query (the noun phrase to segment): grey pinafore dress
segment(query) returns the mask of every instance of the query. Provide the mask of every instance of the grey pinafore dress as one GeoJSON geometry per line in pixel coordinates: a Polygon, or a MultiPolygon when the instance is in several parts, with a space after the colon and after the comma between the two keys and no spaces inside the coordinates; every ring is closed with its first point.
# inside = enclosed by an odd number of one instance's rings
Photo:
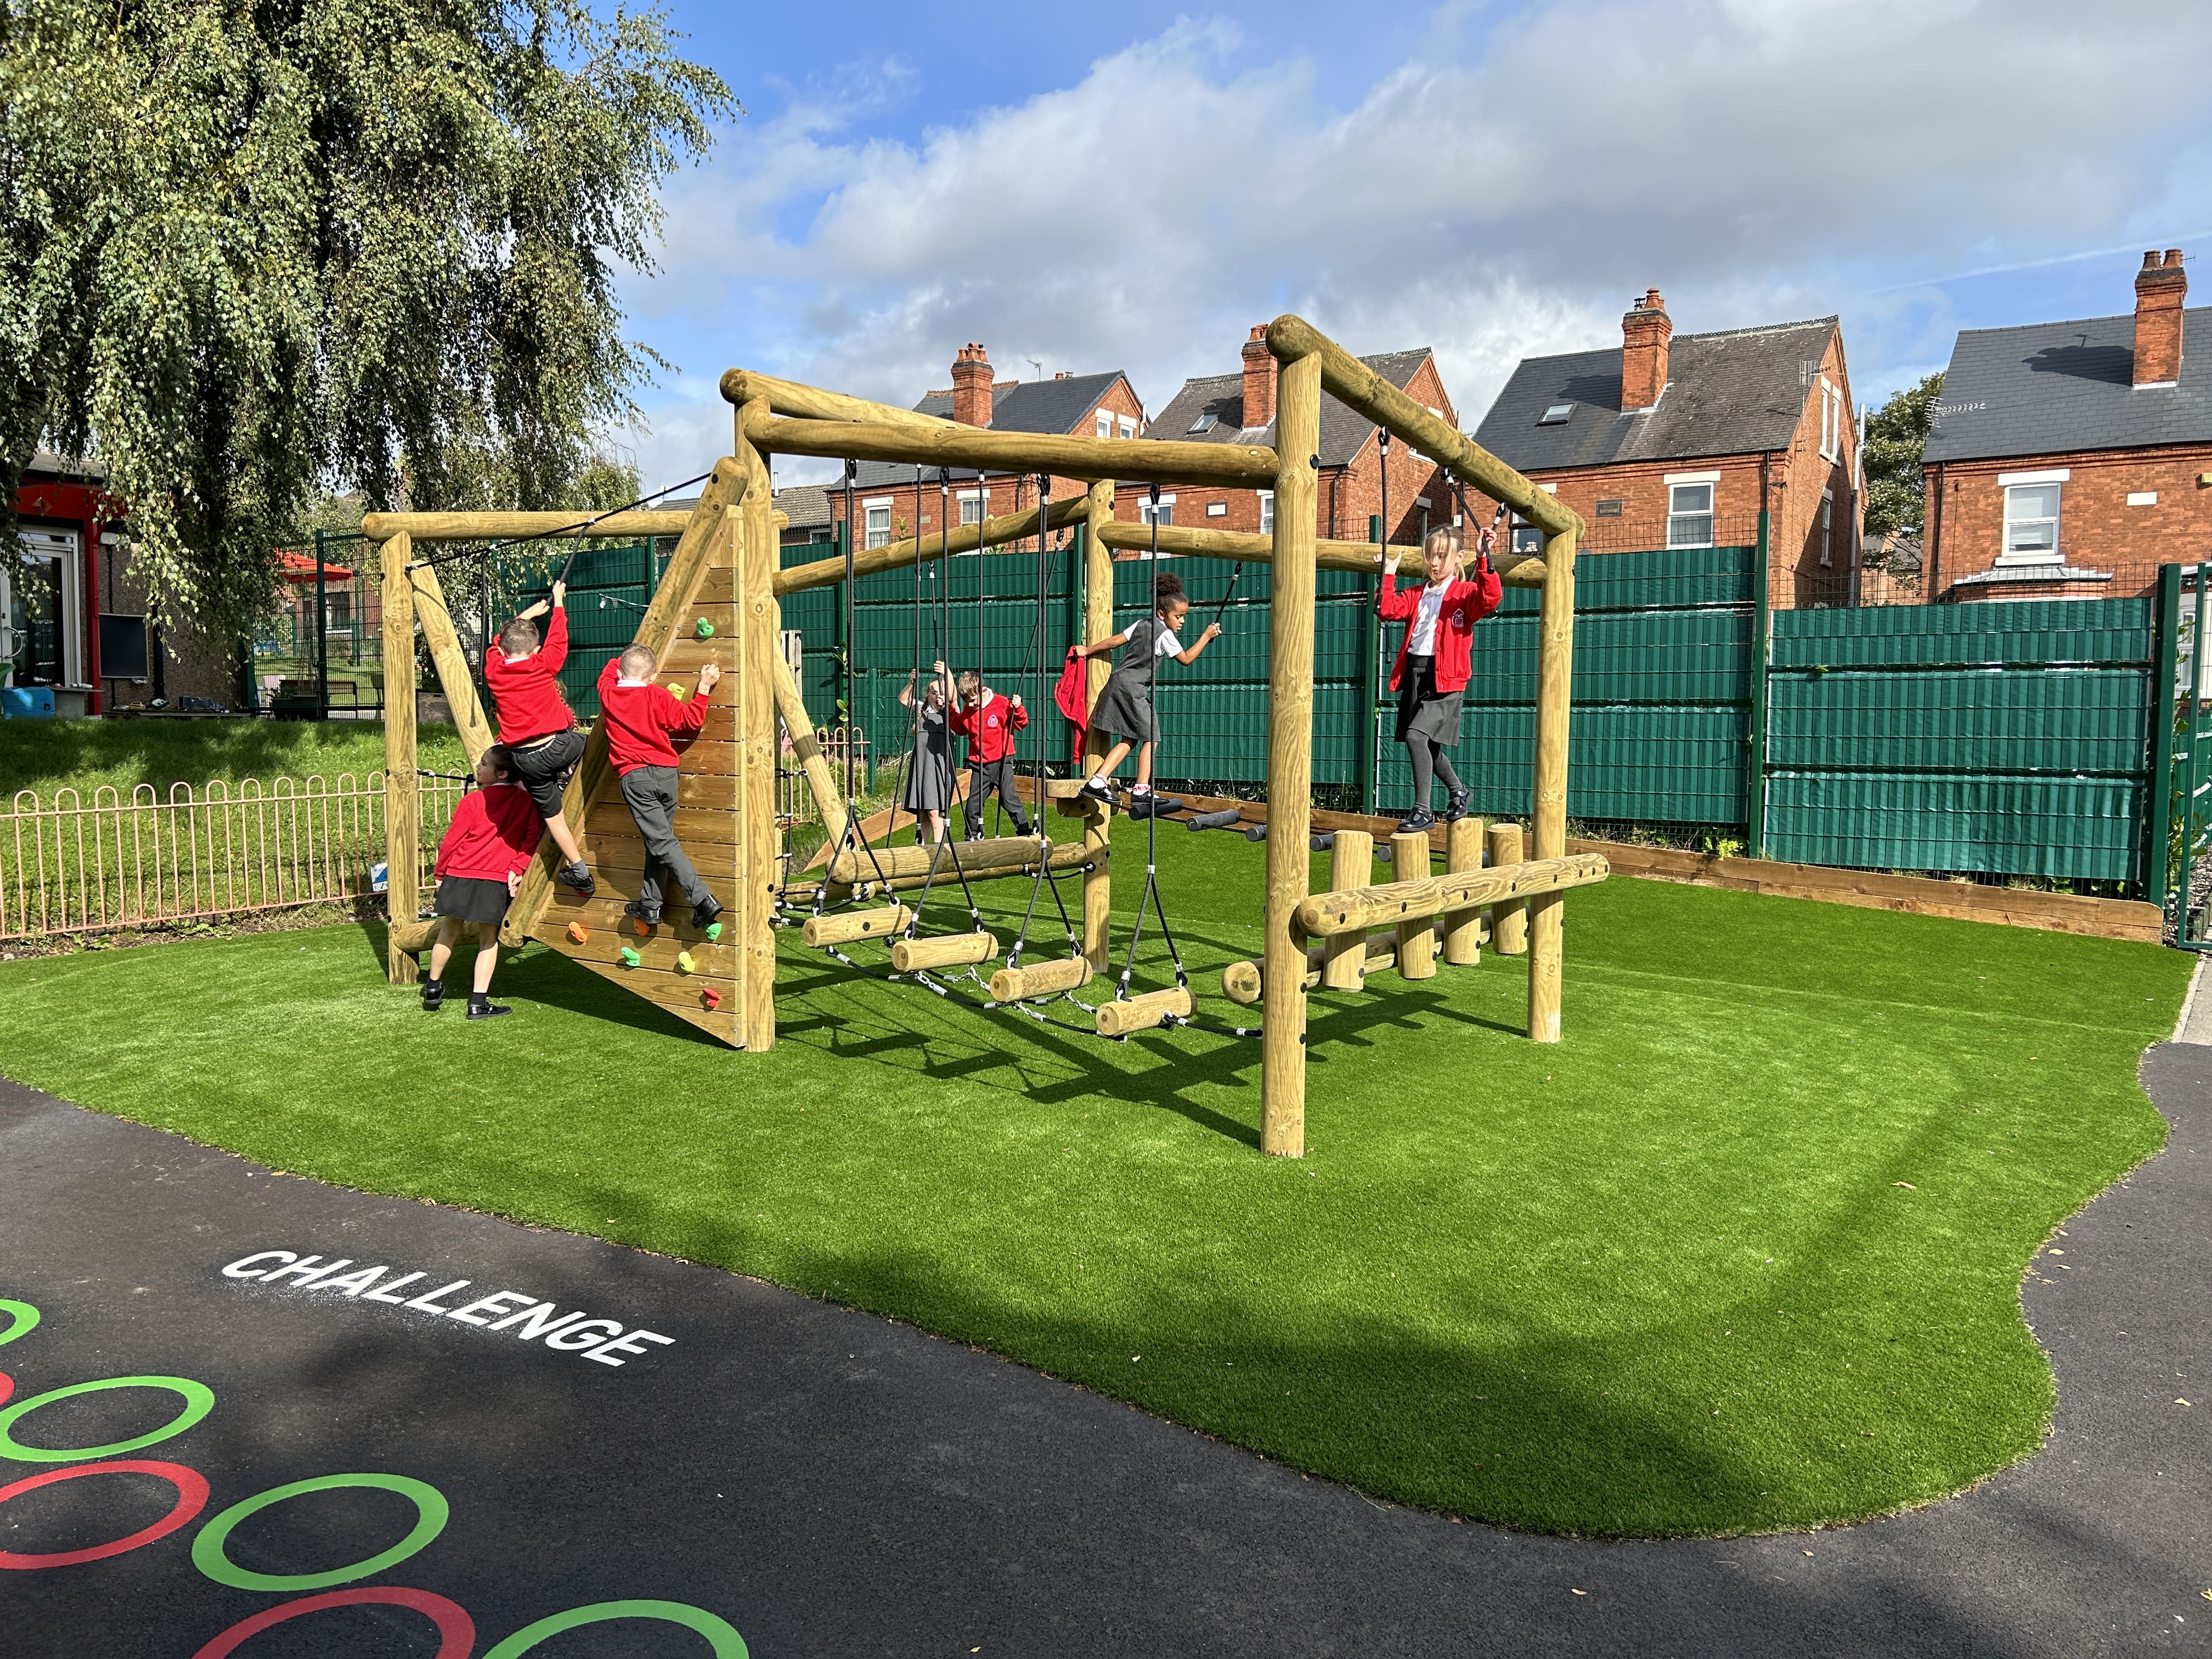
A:
{"type": "Polygon", "coordinates": [[[946,711],[924,700],[920,708],[918,737],[914,742],[902,805],[909,811],[948,810],[951,802],[953,775],[946,711]]]}
{"type": "Polygon", "coordinates": [[[1179,642],[1155,612],[1130,626],[1123,651],[1091,713],[1091,728],[1139,744],[1153,741],[1157,736],[1152,693],[1160,641],[1164,635],[1172,648],[1179,642]]]}

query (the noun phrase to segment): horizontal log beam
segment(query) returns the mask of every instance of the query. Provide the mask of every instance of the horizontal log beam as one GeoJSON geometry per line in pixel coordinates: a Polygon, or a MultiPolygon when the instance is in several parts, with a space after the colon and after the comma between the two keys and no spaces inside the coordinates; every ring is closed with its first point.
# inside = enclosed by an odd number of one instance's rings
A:
{"type": "Polygon", "coordinates": [[[1407,395],[1303,319],[1285,313],[1268,326],[1267,338],[1271,352],[1281,362],[1318,354],[1325,391],[1494,499],[1504,503],[1551,534],[1580,533],[1583,526],[1579,516],[1522,474],[1407,395]]]}
{"type": "Polygon", "coordinates": [[[925,429],[953,425],[942,418],[741,368],[733,368],[724,373],[720,383],[721,395],[734,405],[765,398],[773,415],[820,420],[880,423],[925,429]]]}
{"type": "Polygon", "coordinates": [[[577,528],[593,515],[574,510],[556,512],[383,513],[366,515],[362,532],[368,540],[380,542],[404,532],[417,542],[468,541],[532,538],[549,539],[598,538],[631,539],[680,536],[692,518],[691,511],[633,510],[599,518],[586,528],[577,528]]]}
{"type": "MultiPolygon", "coordinates": [[[[911,538],[875,548],[856,550],[853,560],[855,578],[951,556],[1033,537],[1037,532],[1038,510],[1033,507],[1018,513],[994,516],[978,524],[957,526],[945,535],[911,538]]],[[[776,596],[836,584],[845,578],[845,561],[840,556],[786,568],[775,572],[772,586],[776,596]]],[[[1087,498],[1073,495],[1048,504],[1047,529],[1056,529],[1084,520],[1087,498]]]]}
{"type": "MultiPolygon", "coordinates": [[[[1264,965],[1257,960],[1248,960],[1230,963],[1223,971],[1224,993],[1229,1001],[1249,1006],[1261,1001],[1264,985],[1264,965]]],[[[1396,945],[1394,933],[1379,933],[1366,939],[1364,959],[1358,970],[1362,975],[1392,967],[1396,961],[1396,945]]],[[[1301,982],[1309,990],[1320,987],[1326,947],[1319,942],[1307,946],[1308,969],[1301,982]]]]}
{"type": "Polygon", "coordinates": [[[779,418],[769,421],[758,438],[763,447],[778,453],[865,459],[1000,472],[1038,471],[1070,478],[1110,481],[1134,477],[1161,483],[1222,488],[1272,487],[1277,476],[1276,453],[1265,446],[1171,441],[1115,441],[1081,436],[994,431],[953,423],[925,429],[889,423],[779,418]]]}
{"type": "Polygon", "coordinates": [[[928,875],[933,871],[941,883],[957,885],[959,872],[972,876],[981,872],[1035,865],[1040,857],[1038,839],[1033,836],[957,842],[942,842],[929,845],[841,849],[830,862],[827,877],[830,882],[855,884],[883,879],[928,875]]]}
{"type": "MultiPolygon", "coordinates": [[[[957,887],[958,880],[951,875],[949,864],[935,876],[918,874],[879,880],[866,873],[858,882],[804,880],[775,890],[786,906],[811,906],[826,884],[828,903],[836,904],[869,901],[888,894],[914,891],[933,884],[939,891],[957,887]]],[[[1103,865],[1110,853],[1103,848],[1094,853],[1080,842],[1071,842],[1053,846],[1047,866],[1053,872],[1078,869],[1095,860],[1103,865]]],[[[1036,877],[1039,868],[1033,856],[1028,863],[985,869],[964,868],[969,883],[1005,878],[1036,877]]]]}
{"type": "MultiPolygon", "coordinates": [[[[1161,526],[1157,545],[1163,553],[1264,564],[1273,562],[1273,537],[1201,528],[1161,526]]],[[[1316,543],[1318,568],[1364,574],[1378,574],[1376,543],[1326,539],[1316,543]]],[[[1540,588],[1545,575],[1545,562],[1531,556],[1504,552],[1493,554],[1493,562],[1506,586],[1540,588]]],[[[1102,527],[1099,538],[1109,548],[1144,552],[1152,547],[1152,526],[1115,520],[1102,527]]],[[[1397,567],[1419,568],[1422,556],[1419,547],[1398,544],[1391,548],[1397,567]]]]}
{"type": "Polygon", "coordinates": [[[1307,938],[1327,938],[1463,908],[1565,890],[1605,880],[1610,868],[1602,856],[1583,854],[1384,884],[1310,896],[1297,906],[1294,924],[1307,938]]]}

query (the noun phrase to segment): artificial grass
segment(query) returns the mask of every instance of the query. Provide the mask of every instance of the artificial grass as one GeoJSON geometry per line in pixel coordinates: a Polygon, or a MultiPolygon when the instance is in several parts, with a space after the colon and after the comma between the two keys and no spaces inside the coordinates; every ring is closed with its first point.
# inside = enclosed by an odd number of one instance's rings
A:
{"type": "MultiPolygon", "coordinates": [[[[1526,972],[1517,958],[1314,1001],[1307,1159],[1257,1155],[1257,1045],[1185,1030],[1109,1046],[860,976],[785,939],[777,1048],[735,1055],[541,947],[500,969],[515,1016],[487,1027],[425,1015],[381,977],[379,941],[356,927],[0,967],[0,1072],[70,1098],[342,1184],[466,1205],[721,1265],[974,1342],[1296,1465],[1408,1503],[1528,1528],[1638,1536],[1769,1528],[1864,1517],[1957,1490],[2039,1446],[2055,1391],[2017,1301],[2021,1269],[2052,1224],[2160,1144],[2163,1126],[2133,1079],[2138,1050],[2172,1027],[2188,963],[2154,947],[1619,879],[1570,896],[1565,1043],[1542,1048],[1518,1037],[1526,972]]],[[[1194,977],[1256,947],[1260,852],[1236,839],[1162,832],[1163,883],[1194,977]]],[[[1027,897],[1000,882],[988,907],[1027,897]]]]}
{"type": "MultiPolygon", "coordinates": [[[[28,788],[50,807],[58,790],[73,787],[88,806],[101,786],[112,787],[126,803],[137,785],[151,784],[159,800],[168,800],[170,786],[182,781],[198,790],[216,778],[232,787],[251,776],[267,783],[279,774],[300,780],[318,774],[334,783],[342,773],[364,778],[384,766],[382,726],[376,720],[10,720],[0,742],[0,804],[28,788]]],[[[456,729],[447,722],[419,728],[418,766],[459,774],[468,769],[456,729]]]]}

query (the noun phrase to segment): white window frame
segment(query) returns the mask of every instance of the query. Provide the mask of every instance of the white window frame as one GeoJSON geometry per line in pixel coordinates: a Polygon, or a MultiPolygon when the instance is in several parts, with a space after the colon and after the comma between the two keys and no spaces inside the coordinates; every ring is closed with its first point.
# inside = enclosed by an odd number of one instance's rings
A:
{"type": "Polygon", "coordinates": [[[2002,490],[2000,544],[1996,563],[2003,567],[2061,565],[2065,562],[2061,534],[2066,484],[2070,482],[2070,468],[2000,474],[1997,482],[2002,490]],[[2014,492],[2055,488],[2058,496],[2052,513],[2047,519],[2042,516],[2014,516],[2014,492]],[[2016,552],[2012,546],[2014,525],[2047,523],[2051,526],[2050,549],[2016,552]]]}
{"type": "Polygon", "coordinates": [[[1118,436],[1123,440],[1133,440],[1137,434],[1137,422],[1131,416],[1117,416],[1118,436]]]}
{"type": "Polygon", "coordinates": [[[1668,493],[1666,546],[1672,548],[1713,547],[1717,526],[1717,488],[1721,475],[1717,471],[1663,475],[1662,483],[1668,493]],[[1703,540],[1677,540],[1675,526],[1677,519],[1693,520],[1703,518],[1705,521],[1705,535],[1703,540]],[[1677,505],[1680,489],[1703,488],[1707,490],[1707,505],[1701,510],[1682,508],[1677,505]]]}
{"type": "Polygon", "coordinates": [[[1822,458],[1832,462],[1838,461],[1841,428],[1841,394],[1824,375],[1819,382],[1821,400],[1820,450],[1822,458]]]}
{"type": "Polygon", "coordinates": [[[1263,489],[1257,492],[1259,501],[1260,533],[1272,536],[1274,527],[1274,491],[1263,489]]]}
{"type": "Polygon", "coordinates": [[[1820,535],[1820,565],[1824,568],[1832,568],[1833,532],[1833,491],[1824,488],[1821,493],[1819,523],[1820,535]]]}
{"type": "Polygon", "coordinates": [[[956,492],[957,508],[956,525],[963,526],[981,522],[988,514],[987,490],[969,489],[956,492]]]}
{"type": "Polygon", "coordinates": [[[1095,422],[1096,435],[1102,440],[1112,439],[1114,417],[1110,411],[1100,410],[1096,413],[1095,422]]]}
{"type": "MultiPolygon", "coordinates": [[[[1163,494],[1158,500],[1157,522],[1164,526],[1173,524],[1173,510],[1176,497],[1174,494],[1163,494]]],[[[1153,503],[1147,498],[1140,497],[1139,502],[1139,524],[1149,526],[1155,521],[1153,503]]]]}
{"type": "Polygon", "coordinates": [[[12,627],[13,570],[15,563],[51,558],[58,561],[62,613],[59,620],[62,687],[83,690],[82,591],[83,550],[80,531],[28,524],[20,528],[15,543],[15,560],[0,567],[0,652],[10,661],[18,645],[12,627]]]}
{"type": "Polygon", "coordinates": [[[1206,516],[1209,518],[1222,518],[1227,515],[1228,507],[1226,501],[1214,501],[1206,504],[1206,516]]]}
{"type": "Polygon", "coordinates": [[[2130,507],[2155,506],[2159,501],[2159,492],[2154,490],[2127,492],[2126,505],[2130,507]]]}
{"type": "Polygon", "coordinates": [[[889,545],[893,538],[891,517],[893,497],[865,498],[861,504],[863,514],[863,548],[872,549],[889,545]],[[875,515],[879,508],[884,516],[878,540],[878,529],[875,522],[875,515]]]}

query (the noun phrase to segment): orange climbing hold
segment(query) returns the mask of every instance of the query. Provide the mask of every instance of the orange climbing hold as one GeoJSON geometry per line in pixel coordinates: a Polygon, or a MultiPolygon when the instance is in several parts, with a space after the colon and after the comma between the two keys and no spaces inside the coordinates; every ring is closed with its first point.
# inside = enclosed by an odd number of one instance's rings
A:
{"type": "Polygon", "coordinates": [[[589,943],[590,929],[581,921],[572,921],[568,925],[567,934],[570,940],[579,945],[589,943]]]}
{"type": "Polygon", "coordinates": [[[652,925],[641,919],[633,919],[631,923],[638,937],[649,938],[653,931],[652,925]]]}

